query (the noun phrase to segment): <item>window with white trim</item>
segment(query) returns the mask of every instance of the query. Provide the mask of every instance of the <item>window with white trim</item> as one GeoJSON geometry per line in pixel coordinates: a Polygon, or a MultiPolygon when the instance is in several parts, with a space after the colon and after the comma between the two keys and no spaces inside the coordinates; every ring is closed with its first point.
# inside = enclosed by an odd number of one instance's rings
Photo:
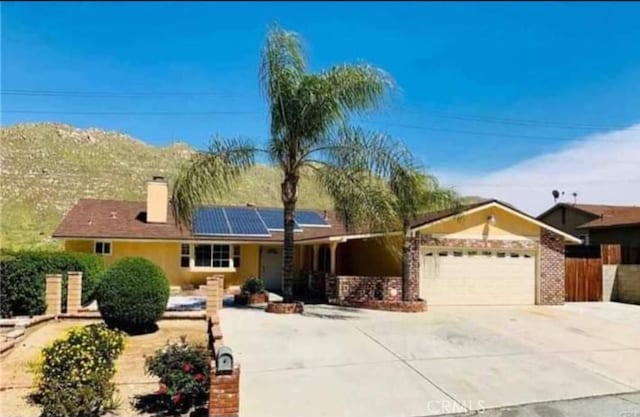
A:
{"type": "Polygon", "coordinates": [[[188,268],[190,265],[190,245],[188,244],[181,244],[180,265],[180,267],[184,268],[188,268]]]}
{"type": "Polygon", "coordinates": [[[232,265],[232,256],[231,245],[219,244],[196,244],[194,247],[194,259],[195,267],[214,268],[230,268],[232,265]]]}
{"type": "Polygon", "coordinates": [[[100,241],[96,241],[95,243],[94,241],[94,253],[102,255],[111,255],[111,242],[100,241]]]}
{"type": "Polygon", "coordinates": [[[235,268],[241,267],[240,266],[240,247],[239,245],[235,245],[233,248],[233,264],[235,268]]]}

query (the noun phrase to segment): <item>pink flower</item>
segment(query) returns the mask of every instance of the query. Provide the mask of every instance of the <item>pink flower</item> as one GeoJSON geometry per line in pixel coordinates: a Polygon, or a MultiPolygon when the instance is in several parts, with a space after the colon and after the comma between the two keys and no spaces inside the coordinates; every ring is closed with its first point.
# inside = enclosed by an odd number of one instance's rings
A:
{"type": "Polygon", "coordinates": [[[190,372],[193,367],[191,363],[185,362],[182,367],[183,371],[186,373],[190,372]]]}
{"type": "Polygon", "coordinates": [[[174,405],[177,405],[181,400],[181,395],[179,392],[172,397],[172,401],[174,405]]]}
{"type": "Polygon", "coordinates": [[[161,383],[159,384],[159,388],[157,392],[159,394],[166,394],[167,390],[167,386],[165,384],[161,383]]]}
{"type": "Polygon", "coordinates": [[[200,373],[199,373],[195,375],[194,378],[197,382],[199,382],[203,381],[204,377],[204,375],[200,373]]]}

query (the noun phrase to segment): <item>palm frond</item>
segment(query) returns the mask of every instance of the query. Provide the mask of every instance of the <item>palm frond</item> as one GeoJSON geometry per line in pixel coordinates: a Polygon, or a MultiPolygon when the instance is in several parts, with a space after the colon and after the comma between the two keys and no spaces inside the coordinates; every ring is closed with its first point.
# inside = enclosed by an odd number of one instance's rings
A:
{"type": "Polygon", "coordinates": [[[241,139],[231,139],[213,138],[207,151],[196,153],[180,170],[173,187],[171,203],[173,208],[176,223],[181,226],[187,226],[191,223],[192,213],[195,207],[206,202],[215,201],[225,196],[240,175],[255,163],[255,156],[258,151],[249,141],[241,139]]]}
{"type": "Polygon", "coordinates": [[[387,92],[396,85],[390,75],[378,68],[367,64],[343,64],[332,68],[322,74],[323,79],[331,86],[330,90],[331,94],[328,98],[332,99],[341,109],[342,113],[350,113],[354,112],[358,113],[380,107],[387,92]]]}

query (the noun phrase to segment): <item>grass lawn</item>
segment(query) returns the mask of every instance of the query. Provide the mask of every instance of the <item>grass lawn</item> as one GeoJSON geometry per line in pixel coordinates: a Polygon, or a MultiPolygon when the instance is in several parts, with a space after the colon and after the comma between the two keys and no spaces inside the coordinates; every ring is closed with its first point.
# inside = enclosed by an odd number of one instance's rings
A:
{"type": "MultiPolygon", "coordinates": [[[[189,341],[206,343],[206,325],[204,320],[162,320],[158,323],[159,330],[151,334],[127,337],[125,350],[118,360],[115,379],[122,405],[115,413],[122,416],[129,416],[139,414],[131,405],[131,400],[137,395],[151,394],[158,389],[157,380],[144,374],[144,355],[151,355],[170,339],[177,339],[184,334],[189,341]]],[[[9,352],[0,359],[0,416],[38,417],[41,409],[28,403],[27,397],[32,390],[33,377],[29,370],[29,363],[35,360],[43,347],[62,335],[72,327],[86,325],[97,321],[81,320],[69,320],[56,322],[48,322],[33,329],[9,352]]]]}

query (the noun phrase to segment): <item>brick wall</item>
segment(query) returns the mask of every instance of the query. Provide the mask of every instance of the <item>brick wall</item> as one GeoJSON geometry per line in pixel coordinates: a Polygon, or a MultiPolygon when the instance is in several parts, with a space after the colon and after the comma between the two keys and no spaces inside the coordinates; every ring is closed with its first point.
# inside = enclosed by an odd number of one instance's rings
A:
{"type": "Polygon", "coordinates": [[[346,300],[379,300],[398,301],[402,300],[402,277],[352,276],[332,276],[327,280],[328,298],[329,302],[335,303],[339,303],[346,300]]]}
{"type": "Polygon", "coordinates": [[[538,304],[545,305],[557,305],[564,304],[565,296],[565,273],[564,250],[564,242],[563,237],[545,229],[541,229],[540,241],[539,284],[539,297],[538,304]]]}
{"type": "Polygon", "coordinates": [[[235,366],[232,374],[217,374],[213,368],[210,377],[209,402],[209,417],[236,417],[239,413],[239,390],[240,368],[235,366]]]}
{"type": "Polygon", "coordinates": [[[46,314],[51,315],[57,315],[61,314],[62,290],[61,283],[62,285],[62,275],[58,274],[47,274],[46,277],[45,298],[47,306],[46,309],[46,314]]]}
{"type": "Polygon", "coordinates": [[[640,265],[618,265],[615,283],[616,301],[634,304],[640,304],[640,265]]]}

